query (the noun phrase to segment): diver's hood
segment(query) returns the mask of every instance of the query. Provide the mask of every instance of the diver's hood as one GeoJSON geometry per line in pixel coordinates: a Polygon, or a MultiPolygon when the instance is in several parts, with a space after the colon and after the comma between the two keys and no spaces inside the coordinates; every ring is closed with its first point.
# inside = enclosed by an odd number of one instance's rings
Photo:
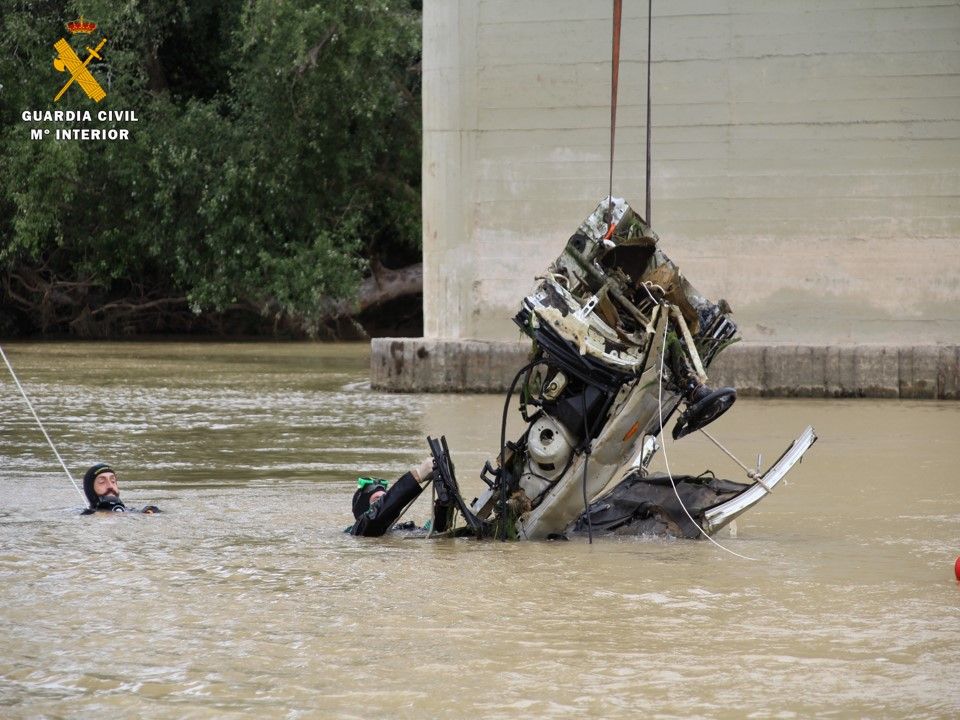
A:
{"type": "Polygon", "coordinates": [[[102,462],[98,462],[86,470],[83,481],[83,488],[84,494],[91,508],[96,508],[100,498],[94,490],[94,483],[97,476],[105,472],[114,472],[110,464],[102,462]]]}

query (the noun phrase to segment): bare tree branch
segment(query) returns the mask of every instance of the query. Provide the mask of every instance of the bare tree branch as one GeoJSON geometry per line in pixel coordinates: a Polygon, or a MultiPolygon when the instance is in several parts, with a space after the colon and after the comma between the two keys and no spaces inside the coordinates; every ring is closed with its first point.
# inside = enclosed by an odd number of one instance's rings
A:
{"type": "Polygon", "coordinates": [[[316,68],[319,54],[338,31],[338,26],[332,23],[328,28],[324,35],[319,42],[308,50],[303,61],[297,66],[296,71],[299,76],[303,76],[308,69],[316,68]]]}
{"type": "Polygon", "coordinates": [[[344,301],[336,304],[333,317],[354,316],[374,307],[399,298],[423,293],[423,265],[419,263],[396,270],[385,268],[376,263],[372,264],[373,275],[363,280],[354,299],[350,301],[344,301]]]}

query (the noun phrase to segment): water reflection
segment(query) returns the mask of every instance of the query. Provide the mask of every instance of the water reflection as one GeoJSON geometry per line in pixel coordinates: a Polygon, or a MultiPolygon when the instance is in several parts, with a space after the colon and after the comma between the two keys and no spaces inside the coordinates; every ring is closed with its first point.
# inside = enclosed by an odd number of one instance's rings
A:
{"type": "MultiPolygon", "coordinates": [[[[0,394],[0,458],[7,473],[0,515],[0,601],[5,632],[0,657],[0,717],[455,717],[812,716],[955,717],[960,711],[957,611],[960,590],[952,578],[953,559],[960,553],[960,491],[956,481],[960,406],[950,403],[743,400],[715,426],[724,443],[752,465],[759,450],[769,463],[808,422],[822,438],[776,494],[740,520],[738,536],[720,541],[760,562],[743,562],[706,543],[660,539],[515,544],[345,537],[352,480],[360,472],[393,477],[425,455],[425,434],[447,433],[463,486],[478,492],[476,472],[497,445],[502,397],[381,395],[367,389],[366,347],[299,344],[15,344],[7,349],[42,419],[77,477],[94,459],[107,458],[120,469],[122,495],[129,504],[158,503],[166,512],[157,516],[76,516],[81,503],[7,378],[0,394]]],[[[667,448],[673,471],[712,470],[737,480],[740,472],[704,438],[695,435],[667,448]]],[[[423,500],[411,510],[417,520],[428,512],[423,500]]]]}

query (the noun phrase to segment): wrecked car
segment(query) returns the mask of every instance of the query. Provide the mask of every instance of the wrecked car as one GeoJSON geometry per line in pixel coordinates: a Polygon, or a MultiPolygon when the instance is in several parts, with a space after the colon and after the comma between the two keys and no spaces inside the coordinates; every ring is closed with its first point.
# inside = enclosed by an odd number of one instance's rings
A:
{"type": "Polygon", "coordinates": [[[544,539],[565,537],[571,533],[666,534],[689,538],[711,536],[768,494],[817,439],[809,426],[768,470],[748,470],[746,484],[709,476],[650,474],[648,469],[666,427],[675,440],[702,429],[729,410],[737,399],[734,387],[710,388],[707,371],[718,354],[739,338],[726,301],[711,302],[700,294],[661,249],[657,235],[623,198],[605,198],[570,237],[562,251],[523,300],[514,321],[532,341],[530,361],[517,372],[508,391],[501,424],[500,450],[493,462],[487,462],[480,476],[487,488],[469,504],[462,498],[445,440],[428,439],[435,459],[435,488],[462,515],[463,523],[444,522],[447,532],[503,539],[544,539]],[[525,428],[518,438],[506,439],[507,417],[516,391],[525,428]]]}

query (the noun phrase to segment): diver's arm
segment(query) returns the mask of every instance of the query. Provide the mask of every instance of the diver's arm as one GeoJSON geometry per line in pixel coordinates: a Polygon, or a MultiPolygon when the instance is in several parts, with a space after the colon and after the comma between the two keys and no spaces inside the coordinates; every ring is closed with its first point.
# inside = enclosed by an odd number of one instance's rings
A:
{"type": "Polygon", "coordinates": [[[350,534],[357,536],[379,537],[386,533],[399,518],[408,505],[422,493],[423,487],[412,472],[407,472],[392,486],[388,489],[382,499],[377,502],[359,518],[351,529],[350,534]]]}

